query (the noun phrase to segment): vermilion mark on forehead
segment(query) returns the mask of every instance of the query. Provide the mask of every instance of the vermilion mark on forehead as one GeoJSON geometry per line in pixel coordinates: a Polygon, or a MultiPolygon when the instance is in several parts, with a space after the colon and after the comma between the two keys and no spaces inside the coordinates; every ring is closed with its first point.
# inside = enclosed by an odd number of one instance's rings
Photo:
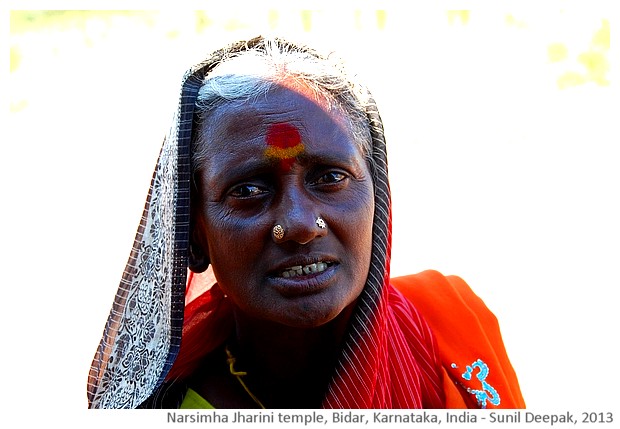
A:
{"type": "Polygon", "coordinates": [[[267,133],[267,143],[268,145],[284,149],[294,147],[300,143],[301,143],[301,137],[298,130],[293,126],[287,123],[277,123],[269,126],[267,133]]]}
{"type": "Polygon", "coordinates": [[[304,147],[301,141],[301,136],[297,128],[287,123],[277,123],[269,126],[266,137],[266,142],[268,146],[265,151],[265,155],[270,158],[279,159],[282,170],[287,171],[291,168],[297,156],[304,152],[304,147]]]}

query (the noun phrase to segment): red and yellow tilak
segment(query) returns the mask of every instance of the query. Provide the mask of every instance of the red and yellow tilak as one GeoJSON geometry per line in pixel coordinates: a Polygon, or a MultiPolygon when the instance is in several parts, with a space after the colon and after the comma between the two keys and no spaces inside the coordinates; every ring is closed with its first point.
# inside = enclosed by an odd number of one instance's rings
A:
{"type": "Polygon", "coordinates": [[[301,136],[298,130],[293,126],[287,123],[278,123],[270,126],[267,131],[266,142],[268,146],[265,150],[265,156],[270,158],[279,159],[282,170],[288,171],[292,166],[297,156],[304,152],[304,146],[301,142],[301,136]]]}

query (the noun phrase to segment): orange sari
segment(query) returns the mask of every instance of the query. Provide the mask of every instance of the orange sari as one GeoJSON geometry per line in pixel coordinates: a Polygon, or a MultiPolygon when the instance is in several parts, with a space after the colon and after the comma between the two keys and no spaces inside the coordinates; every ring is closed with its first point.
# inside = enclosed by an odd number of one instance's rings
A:
{"type": "Polygon", "coordinates": [[[526,408],[515,372],[507,355],[502,339],[497,319],[484,303],[461,278],[454,276],[444,276],[436,271],[429,270],[421,273],[391,279],[392,285],[411,301],[429,324],[437,341],[444,377],[443,384],[447,408],[526,408]]]}

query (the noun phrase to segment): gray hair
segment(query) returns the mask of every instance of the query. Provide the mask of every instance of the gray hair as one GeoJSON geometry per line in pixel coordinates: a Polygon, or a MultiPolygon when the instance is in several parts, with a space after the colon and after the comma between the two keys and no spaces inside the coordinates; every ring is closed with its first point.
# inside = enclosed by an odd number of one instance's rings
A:
{"type": "Polygon", "coordinates": [[[227,55],[206,77],[199,91],[196,102],[197,112],[197,135],[194,139],[192,151],[192,162],[194,171],[199,170],[205,161],[205,148],[208,143],[200,129],[212,113],[220,107],[231,103],[251,101],[265,94],[285,80],[292,79],[311,89],[315,98],[327,102],[327,109],[340,108],[345,114],[349,128],[363,155],[372,169],[372,141],[369,122],[366,112],[370,99],[367,89],[346,73],[342,63],[330,57],[322,57],[308,50],[280,40],[266,40],[263,46],[254,47],[227,55]]]}

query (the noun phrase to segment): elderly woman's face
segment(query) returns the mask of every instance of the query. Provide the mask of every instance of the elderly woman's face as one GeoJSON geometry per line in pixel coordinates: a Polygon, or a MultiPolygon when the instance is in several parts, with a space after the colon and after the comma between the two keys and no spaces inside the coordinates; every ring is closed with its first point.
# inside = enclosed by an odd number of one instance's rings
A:
{"type": "Polygon", "coordinates": [[[233,104],[217,109],[204,124],[201,131],[207,144],[205,161],[197,178],[200,195],[195,200],[193,241],[208,254],[220,286],[240,310],[248,316],[297,327],[317,327],[333,319],[356,300],[364,286],[369,268],[372,243],[372,225],[374,206],[372,179],[359,145],[355,142],[340,110],[328,112],[314,101],[293,90],[278,87],[250,104],[233,104]],[[275,239],[272,228],[279,224],[285,229],[283,238],[275,239]]]}

